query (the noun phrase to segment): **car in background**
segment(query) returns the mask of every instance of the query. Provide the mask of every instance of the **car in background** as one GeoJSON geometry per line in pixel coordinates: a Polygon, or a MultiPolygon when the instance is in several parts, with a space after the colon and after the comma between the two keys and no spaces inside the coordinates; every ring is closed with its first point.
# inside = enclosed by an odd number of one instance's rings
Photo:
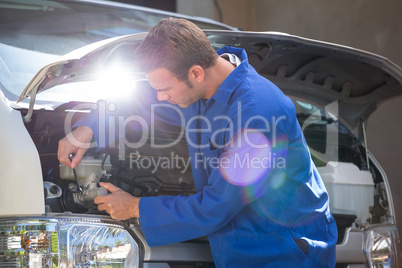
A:
{"type": "Polygon", "coordinates": [[[185,136],[181,129],[158,121],[143,146],[133,148],[127,144],[138,138],[137,133],[127,133],[127,139],[120,144],[101,151],[91,148],[74,171],[60,164],[57,159],[57,142],[69,132],[72,123],[87,113],[96,103],[109,110],[116,108],[107,103],[99,100],[124,96],[135,91],[140,83],[147,83],[132,52],[150,28],[163,18],[171,16],[187,18],[203,28],[215,50],[225,46],[241,47],[246,49],[250,62],[258,72],[276,84],[295,104],[298,119],[310,148],[311,154],[330,195],[330,207],[338,226],[337,267],[401,267],[401,252],[391,191],[386,174],[367,148],[365,123],[381,102],[401,95],[402,69],[386,59],[377,55],[347,47],[280,33],[239,32],[234,28],[214,21],[117,3],[89,1],[0,1],[0,124],[2,128],[0,142],[2,153],[0,157],[1,178],[0,197],[0,266],[9,267],[171,267],[214,267],[208,240],[203,238],[166,246],[150,248],[145,241],[139,220],[116,221],[96,209],[92,199],[103,191],[97,184],[101,181],[109,181],[137,196],[173,195],[194,193],[191,171],[178,168],[158,168],[151,159],[168,159],[172,154],[183,160],[188,158],[185,136]],[[141,167],[132,164],[145,161],[141,167]]]}

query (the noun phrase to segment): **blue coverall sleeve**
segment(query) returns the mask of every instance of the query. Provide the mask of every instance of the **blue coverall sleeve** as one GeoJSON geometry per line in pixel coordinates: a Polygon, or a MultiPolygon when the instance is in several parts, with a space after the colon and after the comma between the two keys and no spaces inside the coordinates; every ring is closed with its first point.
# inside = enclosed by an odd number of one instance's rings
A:
{"type": "Polygon", "coordinates": [[[139,206],[141,226],[147,242],[149,246],[157,246],[179,242],[196,238],[208,235],[220,229],[228,223],[245,205],[241,199],[241,187],[229,183],[220,174],[218,169],[215,169],[210,176],[214,183],[204,188],[203,191],[190,196],[165,196],[141,198],[139,206]]]}
{"type": "Polygon", "coordinates": [[[139,211],[142,230],[149,246],[157,246],[189,240],[211,234],[223,228],[242,210],[249,204],[264,195],[269,186],[270,177],[274,172],[267,167],[272,159],[272,155],[269,139],[266,134],[253,130],[255,134],[250,137],[260,145],[265,143],[269,146],[265,148],[251,146],[243,141],[241,145],[236,147],[238,140],[233,140],[234,147],[227,146],[219,158],[219,163],[212,168],[208,180],[208,185],[204,187],[202,191],[190,196],[165,196],[141,198],[139,205],[139,211]],[[249,187],[257,189],[258,194],[244,200],[245,193],[249,187]],[[256,163],[265,159],[265,163],[256,163]]]}

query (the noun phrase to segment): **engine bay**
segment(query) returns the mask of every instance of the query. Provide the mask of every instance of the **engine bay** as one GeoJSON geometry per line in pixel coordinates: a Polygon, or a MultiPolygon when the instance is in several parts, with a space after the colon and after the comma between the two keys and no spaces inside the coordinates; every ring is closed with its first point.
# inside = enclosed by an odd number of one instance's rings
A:
{"type": "MultiPolygon", "coordinates": [[[[78,166],[74,170],[59,163],[57,156],[58,142],[65,136],[64,121],[68,111],[57,110],[35,110],[32,119],[26,126],[39,152],[43,177],[46,209],[47,212],[65,212],[97,214],[105,214],[98,211],[93,201],[96,196],[107,194],[106,190],[99,186],[99,182],[109,182],[138,197],[164,195],[190,195],[195,193],[194,184],[188,159],[187,143],[184,135],[175,146],[166,146],[162,149],[153,149],[150,143],[167,144],[178,137],[180,133],[179,128],[160,124],[153,139],[138,148],[125,148],[123,158],[116,148],[108,148],[100,151],[95,148],[90,148],[78,166]]],[[[339,234],[338,243],[341,243],[346,229],[352,226],[363,228],[366,224],[381,223],[389,221],[389,216],[386,190],[379,170],[371,162],[369,170],[364,155],[365,151],[363,146],[356,146],[356,140],[350,133],[340,128],[337,160],[341,163],[340,167],[345,169],[345,164],[353,165],[356,170],[356,174],[364,174],[370,181],[360,194],[366,197],[362,201],[358,201],[357,212],[347,210],[350,206],[347,201],[341,202],[341,209],[335,209],[334,215],[337,222],[339,234]],[[365,211],[360,214],[359,210],[365,211]]],[[[304,129],[304,133],[312,152],[312,157],[319,170],[323,172],[328,162],[316,156],[314,152],[322,150],[322,141],[327,141],[322,135],[333,122],[327,122],[326,126],[320,122],[304,129]]],[[[333,178],[331,187],[324,181],[330,193],[331,202],[334,204],[342,199],[338,193],[340,184],[334,174],[341,174],[340,168],[336,172],[331,170],[329,178],[333,178]]],[[[303,123],[303,114],[298,114],[299,123],[303,123]]],[[[356,175],[350,175],[346,180],[353,181],[356,175]]],[[[136,139],[135,134],[127,134],[128,138],[136,139]]],[[[80,117],[86,114],[79,112],[75,116],[80,117]]],[[[352,187],[362,188],[356,183],[352,187]]],[[[353,198],[345,199],[356,203],[353,198]]]]}
{"type": "MultiPolygon", "coordinates": [[[[74,170],[60,163],[57,158],[58,142],[65,136],[64,127],[64,122],[67,112],[63,111],[37,110],[30,121],[26,126],[32,138],[39,153],[43,177],[46,208],[47,212],[63,212],[68,211],[76,213],[104,214],[97,210],[93,200],[97,195],[107,194],[106,190],[99,186],[99,182],[109,182],[138,197],[162,195],[189,195],[195,193],[188,157],[187,147],[184,136],[174,147],[162,148],[155,150],[151,148],[150,140],[139,148],[125,148],[123,158],[117,148],[110,148],[100,151],[95,148],[89,148],[81,162],[74,170]]],[[[160,124],[152,142],[160,144],[168,143],[173,139],[177,139],[179,133],[176,127],[160,124]]],[[[86,113],[78,113],[78,118],[86,113]]]]}

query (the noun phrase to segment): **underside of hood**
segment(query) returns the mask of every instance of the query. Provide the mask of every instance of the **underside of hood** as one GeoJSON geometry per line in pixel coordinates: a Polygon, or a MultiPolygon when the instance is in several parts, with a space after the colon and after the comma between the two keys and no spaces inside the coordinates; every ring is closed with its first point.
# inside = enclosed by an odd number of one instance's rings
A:
{"type": "Polygon", "coordinates": [[[387,59],[378,55],[348,47],[299,37],[280,33],[253,33],[239,32],[235,33],[209,33],[209,39],[214,47],[230,46],[239,47],[246,49],[250,62],[258,72],[273,82],[288,95],[315,103],[319,106],[326,108],[335,106],[329,104],[338,103],[336,111],[332,111],[343,121],[353,128],[365,121],[377,108],[380,103],[402,94],[402,69],[387,59]]]}
{"type": "MultiPolygon", "coordinates": [[[[244,48],[247,52],[250,64],[262,75],[266,77],[278,86],[287,95],[309,101],[323,107],[329,106],[329,104],[338,103],[337,108],[333,113],[352,128],[367,120],[370,114],[374,112],[380,103],[398,96],[402,93],[402,69],[383,57],[357,49],[280,33],[266,32],[205,31],[215,50],[225,46],[230,46],[244,48]]],[[[34,96],[38,92],[46,90],[60,84],[97,79],[95,73],[111,64],[120,61],[133,72],[137,73],[141,70],[135,67],[135,59],[133,51],[140,41],[144,38],[145,34],[138,34],[113,38],[87,46],[66,55],[59,61],[44,67],[34,78],[25,89],[21,95],[19,100],[34,96]]]]}

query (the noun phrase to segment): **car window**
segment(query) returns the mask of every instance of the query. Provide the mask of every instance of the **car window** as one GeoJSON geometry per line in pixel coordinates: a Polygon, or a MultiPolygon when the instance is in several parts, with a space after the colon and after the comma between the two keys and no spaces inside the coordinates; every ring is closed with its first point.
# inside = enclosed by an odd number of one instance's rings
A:
{"type": "Polygon", "coordinates": [[[306,100],[303,100],[292,98],[296,108],[297,118],[309,147],[312,158],[317,167],[325,166],[329,161],[338,162],[343,162],[354,163],[355,165],[360,167],[364,164],[361,157],[361,152],[358,151],[358,141],[356,135],[348,129],[342,121],[338,120],[337,116],[333,114],[324,107],[317,106],[306,100]]]}

